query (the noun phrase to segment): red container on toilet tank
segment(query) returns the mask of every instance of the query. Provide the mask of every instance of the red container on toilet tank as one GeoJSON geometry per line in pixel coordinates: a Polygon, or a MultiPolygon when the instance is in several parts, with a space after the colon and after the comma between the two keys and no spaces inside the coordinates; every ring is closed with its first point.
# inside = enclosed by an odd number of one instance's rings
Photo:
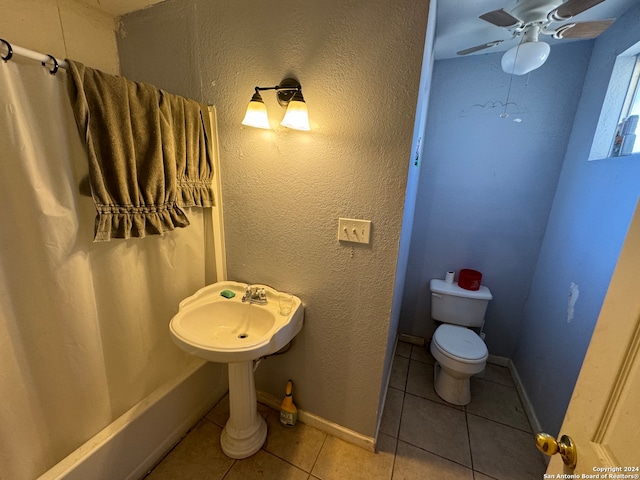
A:
{"type": "Polygon", "coordinates": [[[482,273],[478,271],[470,269],[463,269],[459,271],[458,286],[464,289],[469,290],[479,290],[481,283],[482,273]]]}

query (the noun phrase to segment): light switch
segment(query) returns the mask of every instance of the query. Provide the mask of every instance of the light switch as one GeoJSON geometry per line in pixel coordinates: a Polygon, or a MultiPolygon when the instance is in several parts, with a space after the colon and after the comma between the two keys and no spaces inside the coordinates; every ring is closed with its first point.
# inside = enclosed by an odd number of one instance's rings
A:
{"type": "Polygon", "coordinates": [[[364,220],[343,218],[339,218],[338,238],[340,241],[369,244],[370,243],[371,221],[369,220],[364,220]]]}

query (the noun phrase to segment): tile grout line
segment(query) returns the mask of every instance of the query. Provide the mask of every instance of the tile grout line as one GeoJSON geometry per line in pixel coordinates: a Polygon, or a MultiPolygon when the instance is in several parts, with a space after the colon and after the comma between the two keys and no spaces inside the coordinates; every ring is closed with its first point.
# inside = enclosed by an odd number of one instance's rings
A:
{"type": "MultiPolygon", "coordinates": [[[[471,472],[473,478],[475,479],[475,473],[473,459],[473,454],[471,448],[471,443],[468,418],[466,406],[463,406],[462,410],[465,415],[465,425],[467,433],[467,437],[469,446],[469,451],[471,463],[471,468],[463,464],[451,459],[430,451],[419,446],[406,442],[407,444],[436,456],[457,464],[471,472]]],[[[409,394],[436,404],[445,406],[454,410],[460,411],[459,409],[447,404],[443,404],[432,399],[409,393],[409,394]]],[[[427,365],[434,365],[432,362],[423,362],[417,359],[411,358],[411,361],[415,361],[427,365]]],[[[400,433],[398,431],[398,442],[400,441],[399,437],[400,433]]],[[[404,406],[404,397],[403,395],[403,408],[404,406]]],[[[413,356],[413,346],[412,348],[412,358],[413,356]]],[[[409,392],[405,392],[405,394],[409,392]]]]}
{"type": "Polygon", "coordinates": [[[470,415],[472,415],[497,424],[507,427],[520,432],[533,435],[533,433],[531,430],[527,431],[509,424],[501,422],[491,418],[475,413],[471,412],[466,412],[470,415]]]}
{"type": "MultiPolygon", "coordinates": [[[[286,459],[281,457],[277,454],[273,452],[271,452],[265,449],[264,446],[259,450],[264,451],[265,454],[270,455],[297,469],[309,475],[311,475],[311,471],[307,471],[303,468],[297,465],[286,459]]],[[[312,465],[311,470],[314,469],[312,465]]],[[[250,458],[252,457],[248,457],[246,458],[250,458]]]]}
{"type": "MultiPolygon", "coordinates": [[[[398,439],[398,443],[401,441],[406,444],[412,447],[420,450],[434,456],[438,457],[442,459],[460,466],[468,470],[473,471],[469,466],[459,462],[459,461],[449,458],[440,454],[427,449],[418,445],[415,445],[405,440],[398,439]]],[[[477,472],[480,473],[482,472],[477,472]]]]}
{"type": "MultiPolygon", "coordinates": [[[[399,415],[399,420],[398,427],[395,438],[396,442],[395,445],[391,471],[391,475],[390,479],[393,480],[394,475],[395,471],[396,461],[398,453],[398,449],[400,440],[400,434],[402,422],[402,417],[403,415],[406,392],[404,389],[402,392],[402,401],[400,410],[399,415]]],[[[405,388],[406,390],[406,385],[405,388]]]]}
{"type": "MultiPolygon", "coordinates": [[[[409,357],[405,357],[408,361],[407,366],[407,370],[403,387],[402,389],[395,389],[402,392],[402,400],[399,414],[399,418],[398,427],[395,436],[395,442],[394,453],[391,468],[391,473],[390,480],[392,480],[394,475],[395,467],[396,460],[398,451],[400,432],[401,428],[403,411],[404,407],[404,402],[406,394],[406,389],[411,359],[411,355],[413,350],[413,345],[409,350],[409,357]]],[[[394,387],[389,386],[390,389],[394,387]]]]}
{"type": "Polygon", "coordinates": [[[473,479],[475,480],[476,478],[476,473],[482,475],[487,478],[494,480],[498,480],[500,479],[495,479],[497,478],[486,474],[479,471],[477,471],[473,470],[473,479]]]}
{"type": "Polygon", "coordinates": [[[407,367],[406,372],[404,378],[403,386],[402,391],[405,392],[406,392],[407,384],[408,383],[409,371],[411,364],[411,358],[409,358],[407,363],[407,367]]]}
{"type": "MultiPolygon", "coordinates": [[[[533,430],[530,426],[530,422],[527,420],[527,426],[517,426],[490,418],[480,413],[475,413],[468,410],[467,405],[462,409],[465,414],[465,420],[467,431],[467,436],[469,443],[469,450],[471,458],[471,469],[466,465],[458,464],[472,471],[472,477],[476,480],[479,476],[486,475],[481,478],[495,478],[477,470],[475,463],[482,459],[482,456],[478,457],[477,451],[475,460],[471,445],[470,422],[471,416],[488,421],[494,425],[508,428],[512,432],[520,432],[530,435],[533,430]]],[[[496,388],[505,388],[516,392],[519,405],[522,406],[523,402],[512,375],[510,375],[511,383],[505,378],[498,376],[491,378],[476,378],[489,389],[496,388]]],[[[408,394],[426,401],[438,404],[442,404],[441,403],[419,394],[408,392],[408,375],[405,384],[403,399],[403,410],[408,394]]],[[[414,358],[414,352],[412,347],[409,365],[409,370],[411,369],[411,365],[414,361],[420,364],[431,364],[431,362],[427,362],[422,358],[414,358]]],[[[440,457],[446,460],[458,463],[446,457],[442,456],[409,442],[404,443],[421,450],[440,457]]],[[[401,428],[402,424],[400,424],[398,432],[398,443],[396,446],[396,456],[398,451],[401,433],[401,428]]],[[[394,460],[394,470],[395,468],[395,458],[394,460]]]]}
{"type": "Polygon", "coordinates": [[[450,408],[451,409],[460,412],[465,412],[464,408],[460,409],[461,408],[457,408],[451,404],[445,403],[439,402],[441,401],[433,400],[432,398],[424,397],[420,395],[410,392],[404,392],[407,394],[419,399],[425,400],[434,404],[450,408]]]}
{"type": "Polygon", "coordinates": [[[180,437],[177,441],[153,466],[149,468],[145,474],[140,480],[143,480],[150,476],[156,468],[158,468],[160,465],[182,442],[200,423],[208,414],[208,412],[199,420],[180,437]]]}
{"type": "Polygon", "coordinates": [[[230,466],[229,467],[220,479],[220,480],[224,480],[228,476],[230,472],[238,461],[237,459],[234,459],[230,466]]]}
{"type": "MultiPolygon", "coordinates": [[[[400,434],[402,423],[402,416],[404,409],[404,405],[407,394],[408,395],[431,402],[437,405],[441,405],[458,411],[460,410],[448,404],[444,404],[425,397],[411,393],[406,391],[406,382],[405,385],[405,389],[401,391],[403,392],[402,402],[402,406],[400,410],[400,422],[398,429],[396,440],[396,448],[393,462],[392,479],[395,468],[395,462],[400,441],[406,444],[425,452],[461,466],[462,467],[471,471],[473,476],[473,469],[463,464],[439,454],[407,441],[400,439],[400,434]]],[[[412,361],[427,365],[433,365],[431,362],[422,362],[414,358],[410,358],[409,367],[412,361]]],[[[465,421],[467,424],[467,433],[469,436],[468,429],[468,423],[465,415],[465,421]]],[[[407,384],[408,382],[408,368],[407,373],[407,384]]],[[[411,354],[413,354],[413,345],[412,347],[411,354]]],[[[467,408],[464,406],[462,412],[467,408]]]]}
{"type": "Polygon", "coordinates": [[[310,478],[314,469],[317,464],[318,460],[323,449],[329,436],[330,435],[325,433],[325,434],[321,447],[319,448],[313,463],[310,469],[309,474],[309,478],[310,478]]]}
{"type": "Polygon", "coordinates": [[[478,381],[491,384],[494,385],[499,385],[505,387],[511,388],[517,391],[516,385],[512,384],[511,385],[500,382],[479,377],[472,376],[471,379],[474,381],[478,381]]]}
{"type": "Polygon", "coordinates": [[[474,457],[471,443],[471,439],[469,423],[469,416],[468,418],[469,413],[467,410],[466,404],[464,407],[465,419],[465,423],[467,432],[467,436],[469,447],[469,451],[471,463],[472,476],[475,478],[475,472],[474,457]]]}

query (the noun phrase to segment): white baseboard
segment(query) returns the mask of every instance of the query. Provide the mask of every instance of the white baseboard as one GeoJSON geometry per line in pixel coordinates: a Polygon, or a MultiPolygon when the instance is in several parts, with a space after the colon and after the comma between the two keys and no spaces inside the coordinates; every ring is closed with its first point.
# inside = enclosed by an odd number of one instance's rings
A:
{"type": "Polygon", "coordinates": [[[516,388],[521,399],[527,416],[534,432],[541,432],[542,430],[541,426],[534,409],[533,405],[528,396],[518,373],[517,369],[511,360],[509,360],[508,366],[513,377],[516,388]]]}
{"type": "Polygon", "coordinates": [[[383,415],[386,403],[386,398],[390,383],[391,376],[393,369],[393,364],[397,350],[398,342],[400,343],[402,334],[396,335],[396,338],[393,347],[393,351],[390,357],[390,363],[384,383],[383,391],[385,395],[381,395],[379,407],[379,410],[377,414],[377,418],[374,442],[374,451],[376,450],[377,442],[383,415]]]}
{"type": "Polygon", "coordinates": [[[207,362],[199,362],[194,364],[177,379],[162,386],[137,404],[41,476],[37,480],[109,480],[117,479],[138,480],[157,463],[169,449],[178,442],[186,432],[202,418],[228,390],[226,371],[220,365],[207,362]]]}
{"type": "MultiPolygon", "coordinates": [[[[375,452],[375,439],[371,437],[363,435],[340,425],[308,412],[298,409],[298,421],[305,424],[316,428],[335,437],[360,447],[371,452],[375,452]]],[[[262,391],[257,391],[257,395],[258,401],[278,411],[280,410],[281,400],[270,394],[262,391]]]]}
{"type": "Polygon", "coordinates": [[[426,342],[424,338],[407,334],[399,334],[399,336],[398,341],[402,341],[408,343],[420,346],[424,346],[426,342]]]}
{"type": "Polygon", "coordinates": [[[487,361],[489,363],[497,365],[502,366],[508,367],[510,362],[508,358],[500,356],[489,354],[487,361]]]}
{"type": "MultiPolygon", "coordinates": [[[[512,375],[516,387],[532,429],[534,433],[543,431],[543,430],[534,409],[533,405],[528,396],[518,373],[517,369],[510,359],[508,366],[512,375]]],[[[548,466],[551,457],[540,453],[541,457],[548,466]]]]}
{"type": "Polygon", "coordinates": [[[488,362],[496,365],[508,367],[515,385],[517,391],[522,401],[524,409],[532,428],[536,433],[542,430],[538,419],[535,413],[534,407],[527,394],[517,370],[511,359],[504,357],[489,354],[487,361],[488,362]]]}

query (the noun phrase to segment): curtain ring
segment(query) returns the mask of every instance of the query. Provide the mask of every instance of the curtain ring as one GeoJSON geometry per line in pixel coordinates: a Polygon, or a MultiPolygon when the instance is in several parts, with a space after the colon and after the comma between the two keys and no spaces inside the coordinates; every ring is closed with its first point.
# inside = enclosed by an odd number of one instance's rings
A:
{"type": "MultiPolygon", "coordinates": [[[[53,56],[49,54],[45,55],[54,63],[53,68],[48,72],[52,75],[55,75],[59,69],[59,65],[57,59],[53,56]]],[[[46,66],[47,62],[43,61],[42,63],[41,61],[42,66],[46,66]]]]}
{"type": "Polygon", "coordinates": [[[3,39],[0,38],[0,42],[4,43],[6,46],[8,51],[6,56],[0,56],[0,57],[5,63],[11,58],[13,54],[13,50],[11,44],[7,41],[3,39]]]}

